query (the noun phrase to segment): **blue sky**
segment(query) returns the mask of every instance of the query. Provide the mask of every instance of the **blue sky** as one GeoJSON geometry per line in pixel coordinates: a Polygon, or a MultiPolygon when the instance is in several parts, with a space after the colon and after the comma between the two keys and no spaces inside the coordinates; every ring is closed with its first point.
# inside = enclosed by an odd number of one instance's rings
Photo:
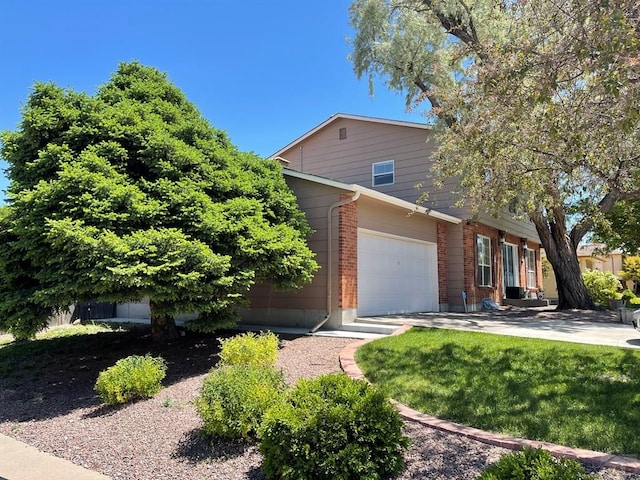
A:
{"type": "MultiPolygon", "coordinates": [[[[358,80],[347,57],[351,49],[346,39],[352,35],[348,17],[349,0],[264,1],[260,0],[58,0],[2,0],[0,49],[4,72],[0,81],[0,130],[12,130],[18,127],[21,109],[35,81],[51,81],[58,85],[93,94],[98,86],[106,82],[121,61],[137,60],[167,73],[170,80],[177,85],[213,125],[226,131],[239,148],[266,157],[337,112],[422,122],[425,118],[417,112],[406,113],[403,95],[387,91],[383,83],[378,84],[374,97],[369,96],[367,79],[358,80]]],[[[6,189],[7,181],[3,174],[0,178],[0,190],[6,189]]]]}

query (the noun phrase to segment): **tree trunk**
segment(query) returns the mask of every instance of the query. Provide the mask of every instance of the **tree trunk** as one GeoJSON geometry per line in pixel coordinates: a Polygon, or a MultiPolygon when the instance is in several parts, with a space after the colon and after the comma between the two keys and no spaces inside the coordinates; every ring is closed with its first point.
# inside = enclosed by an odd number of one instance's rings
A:
{"type": "Polygon", "coordinates": [[[558,310],[576,309],[585,310],[593,310],[595,306],[588,293],[582,277],[577,254],[577,246],[582,237],[578,235],[568,236],[566,229],[565,222],[560,212],[556,212],[556,216],[561,216],[560,221],[552,222],[539,213],[530,215],[540,238],[548,259],[554,270],[558,292],[558,310]]]}
{"type": "Polygon", "coordinates": [[[576,250],[560,252],[555,262],[549,260],[553,267],[555,275],[558,292],[558,310],[575,309],[596,309],[586,289],[579,266],[576,250]]]}
{"type": "Polygon", "coordinates": [[[154,342],[165,343],[178,338],[179,336],[173,316],[163,314],[159,314],[156,310],[156,306],[153,301],[150,301],[151,334],[154,342]]]}

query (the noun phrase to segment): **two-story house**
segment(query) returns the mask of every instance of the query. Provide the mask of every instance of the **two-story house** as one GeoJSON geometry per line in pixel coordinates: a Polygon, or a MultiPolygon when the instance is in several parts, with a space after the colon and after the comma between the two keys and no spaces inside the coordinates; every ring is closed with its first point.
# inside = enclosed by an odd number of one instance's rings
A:
{"type": "Polygon", "coordinates": [[[321,267],[311,284],[295,292],[278,292],[269,285],[256,285],[250,293],[251,308],[243,313],[244,321],[250,323],[287,325],[313,328],[325,322],[330,326],[337,327],[358,317],[412,312],[480,310],[486,297],[500,303],[507,297],[521,295],[523,291],[535,292],[542,283],[539,240],[532,224],[514,220],[507,212],[498,219],[486,214],[472,215],[471,209],[456,207],[458,182],[453,178],[439,191],[427,177],[436,145],[430,127],[422,124],[343,114],[336,114],[274,153],[272,157],[282,162],[284,174],[315,232],[309,241],[321,267]],[[415,203],[425,189],[430,194],[426,203],[415,203]]]}

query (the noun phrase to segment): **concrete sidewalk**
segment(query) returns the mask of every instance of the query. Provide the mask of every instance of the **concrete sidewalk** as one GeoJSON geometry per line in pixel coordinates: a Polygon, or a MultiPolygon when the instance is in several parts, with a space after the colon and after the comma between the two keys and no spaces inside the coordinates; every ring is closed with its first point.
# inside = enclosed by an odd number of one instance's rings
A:
{"type": "Polygon", "coordinates": [[[4,435],[0,435],[0,479],[13,480],[109,480],[109,477],[76,465],[71,462],[40,451],[33,447],[4,435]]]}

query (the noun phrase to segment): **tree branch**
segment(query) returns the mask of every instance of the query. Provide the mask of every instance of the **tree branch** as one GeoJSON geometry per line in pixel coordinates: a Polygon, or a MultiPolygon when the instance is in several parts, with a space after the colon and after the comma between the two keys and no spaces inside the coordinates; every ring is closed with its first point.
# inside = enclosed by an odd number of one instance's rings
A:
{"type": "Polygon", "coordinates": [[[470,48],[478,57],[482,61],[488,61],[488,56],[482,50],[473,19],[471,8],[463,2],[460,2],[468,16],[468,20],[466,23],[459,14],[447,14],[434,7],[432,0],[421,0],[421,2],[438,20],[447,33],[457,38],[470,48]]]}
{"type": "MultiPolygon", "coordinates": [[[[586,233],[594,226],[594,215],[583,216],[581,221],[576,224],[571,231],[570,236],[572,243],[577,246],[586,233]]],[[[603,215],[609,212],[613,207],[615,203],[619,198],[618,194],[612,192],[608,192],[597,205],[597,211],[603,215]]]]}

